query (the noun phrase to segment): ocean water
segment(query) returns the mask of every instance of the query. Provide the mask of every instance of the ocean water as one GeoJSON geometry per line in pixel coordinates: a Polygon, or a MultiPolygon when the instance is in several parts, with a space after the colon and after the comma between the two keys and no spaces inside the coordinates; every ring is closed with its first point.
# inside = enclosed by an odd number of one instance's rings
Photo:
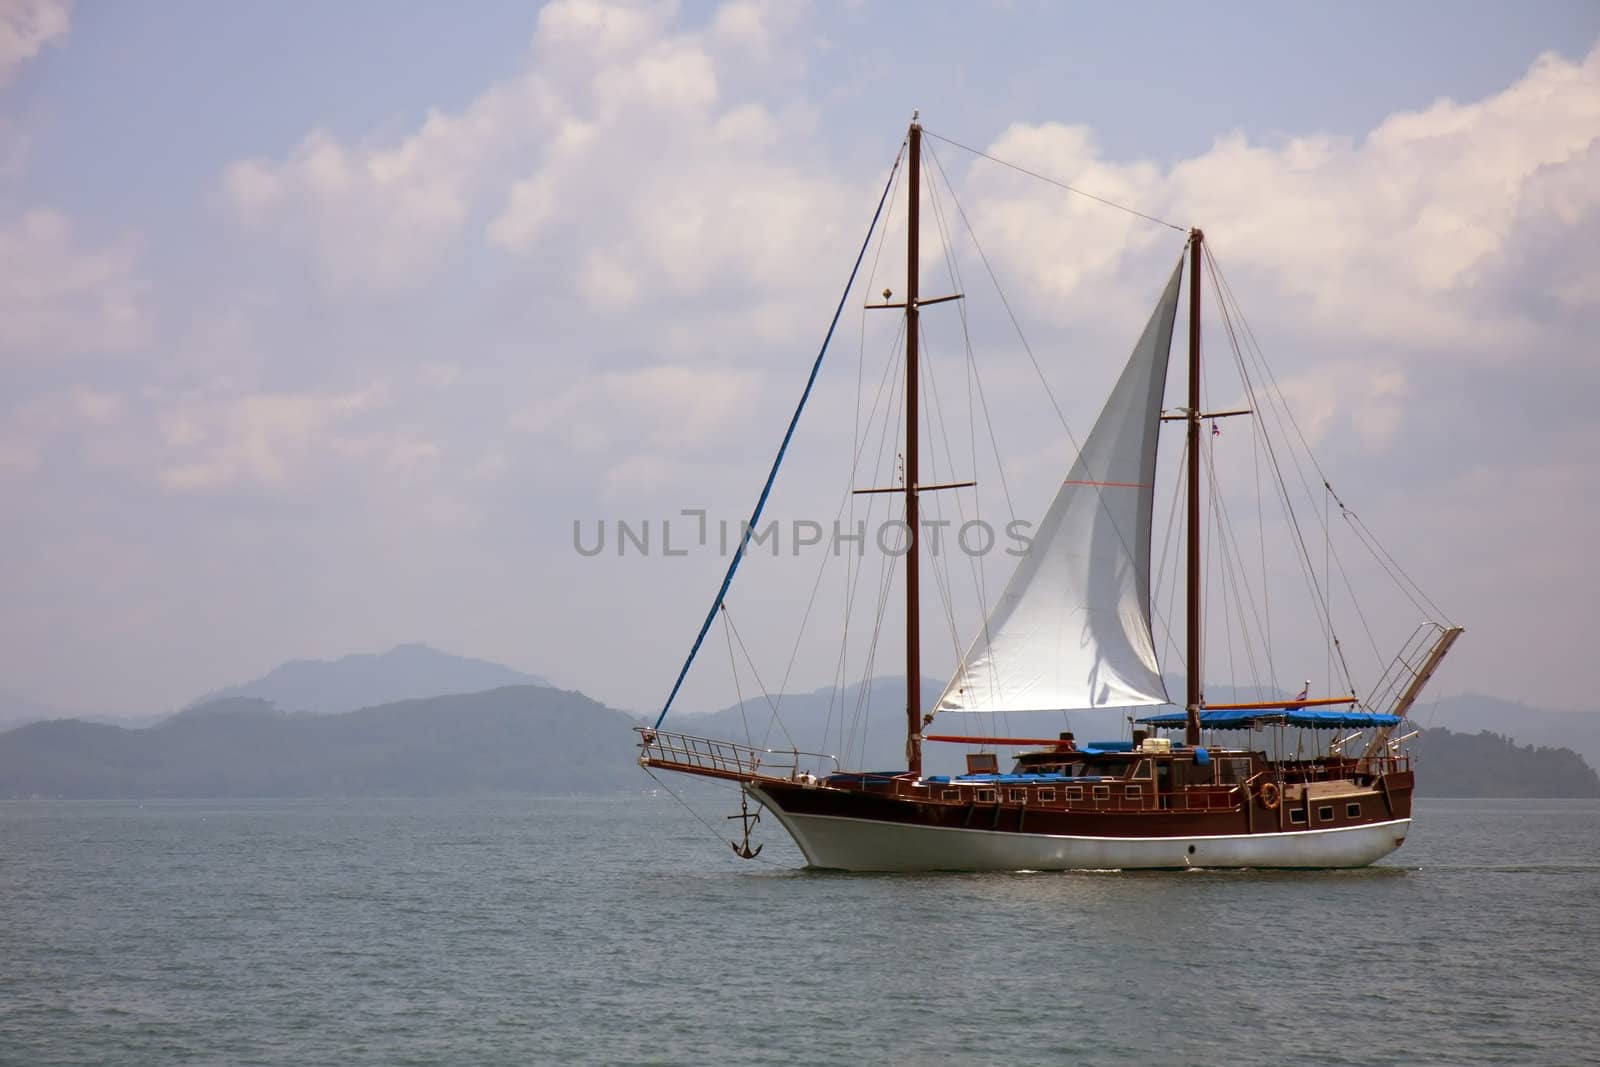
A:
{"type": "MultiPolygon", "coordinates": [[[[778,827],[762,824],[763,862],[743,862],[666,794],[620,798],[0,803],[0,1064],[409,1064],[879,1062],[1438,1064],[1600,1063],[1600,802],[1423,800],[1407,845],[1381,866],[1347,873],[1228,872],[877,876],[807,872],[778,827]]],[[[719,793],[692,803],[720,834],[733,805],[719,793]]]]}

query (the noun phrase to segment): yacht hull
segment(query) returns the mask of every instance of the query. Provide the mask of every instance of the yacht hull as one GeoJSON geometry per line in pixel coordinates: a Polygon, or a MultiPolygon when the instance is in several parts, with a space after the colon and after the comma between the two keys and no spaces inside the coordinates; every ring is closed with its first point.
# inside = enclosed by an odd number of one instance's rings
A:
{"type": "Polygon", "coordinates": [[[1389,854],[1402,845],[1410,826],[1410,818],[1282,832],[1156,836],[1099,836],[920,825],[906,822],[786,810],[781,798],[753,782],[745,787],[751,796],[770,810],[789,832],[812,867],[863,872],[1061,870],[1224,868],[1325,869],[1363,867],[1389,854]]]}

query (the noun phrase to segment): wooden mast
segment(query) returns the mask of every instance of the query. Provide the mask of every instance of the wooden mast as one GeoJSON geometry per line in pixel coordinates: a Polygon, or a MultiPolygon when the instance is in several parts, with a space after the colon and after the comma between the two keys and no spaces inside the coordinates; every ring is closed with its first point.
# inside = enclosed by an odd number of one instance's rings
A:
{"type": "Polygon", "coordinates": [[[1189,253],[1191,270],[1189,340],[1187,543],[1187,651],[1187,675],[1185,744],[1198,745],[1201,738],[1199,713],[1203,699],[1201,625],[1201,507],[1201,365],[1200,360],[1202,231],[1197,228],[1190,231],[1189,253]]]}
{"type": "Polygon", "coordinates": [[[905,518],[909,533],[906,561],[906,698],[907,732],[906,753],[909,773],[921,776],[921,723],[918,498],[918,302],[920,206],[920,153],[922,130],[914,115],[909,132],[908,161],[908,231],[907,252],[905,409],[906,415],[904,466],[905,518]]]}

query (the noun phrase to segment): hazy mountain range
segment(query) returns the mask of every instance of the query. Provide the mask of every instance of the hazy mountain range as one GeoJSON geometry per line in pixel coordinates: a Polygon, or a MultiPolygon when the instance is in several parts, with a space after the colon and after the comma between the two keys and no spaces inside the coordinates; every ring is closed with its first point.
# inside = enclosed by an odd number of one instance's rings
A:
{"type": "Polygon", "coordinates": [[[422,644],[403,644],[381,654],[352,654],[333,661],[294,660],[284,663],[258,679],[203,695],[187,705],[193,707],[226,698],[252,698],[266,700],[284,710],[338,713],[399,701],[475,692],[517,685],[549,686],[546,680],[496,663],[449,654],[422,644]]]}
{"type": "MultiPolygon", "coordinates": [[[[131,797],[192,796],[434,795],[476,792],[583,793],[644,789],[653,785],[634,762],[638,717],[497,664],[450,655],[421,645],[404,645],[380,655],[357,655],[330,662],[291,661],[252,682],[220,690],[151,726],[137,727],[67,718],[36,722],[0,732],[0,796],[131,797]]],[[[1600,713],[1550,713],[1483,697],[1455,697],[1418,713],[1420,723],[1435,725],[1415,741],[1426,795],[1597,796],[1600,780],[1579,754],[1600,763],[1600,713]]],[[[884,769],[904,766],[904,688],[896,677],[847,688],[756,699],[706,714],[675,713],[670,725],[680,730],[773,747],[835,753],[846,767],[884,769]]],[[[946,715],[929,732],[1043,736],[1072,728],[1081,739],[1126,737],[1127,724],[1120,710],[1053,716],[946,715]]],[[[930,771],[958,771],[963,748],[932,743],[925,748],[930,771]]],[[[937,699],[939,683],[924,680],[925,701],[937,699]]],[[[1230,700],[1226,691],[1213,691],[1212,700],[1230,700]]]]}

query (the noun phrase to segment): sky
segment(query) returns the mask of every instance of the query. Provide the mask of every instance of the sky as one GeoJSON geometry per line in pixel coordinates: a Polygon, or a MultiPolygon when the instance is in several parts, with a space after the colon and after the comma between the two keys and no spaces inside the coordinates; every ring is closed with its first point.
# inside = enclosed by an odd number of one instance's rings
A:
{"type": "MultiPolygon", "coordinates": [[[[931,131],[1180,224],[1202,226],[1336,489],[1466,635],[1438,684],[1551,707],[1597,707],[1584,674],[1600,580],[1600,420],[1600,7],[1590,2],[1210,5],[666,3],[223,5],[0,0],[0,547],[0,690],[35,703],[101,713],[162,711],[295,658],[330,658],[418,641],[537,673],[626,709],[660,705],[726,565],[710,550],[634,557],[575,552],[573,524],[670,519],[689,507],[736,522],[755,499],[914,109],[931,131]]],[[[1042,187],[932,142],[1072,427],[1086,427],[1182,246],[1183,235],[1042,187]]],[[[774,497],[775,515],[829,517],[849,467],[857,362],[889,351],[862,319],[858,291],[774,497]]],[[[975,344],[995,350],[990,388],[1015,513],[1039,515],[1072,456],[1060,422],[1026,377],[1004,369],[1018,346],[975,318],[975,344]]],[[[812,689],[832,677],[827,619],[794,636],[811,584],[809,563],[797,577],[758,567],[730,602],[762,683],[812,689]]],[[[724,672],[684,698],[708,708],[733,695],[724,672]]],[[[888,252],[861,292],[901,284],[888,252]]],[[[928,656],[930,675],[954,665],[949,638],[928,656]]]]}

